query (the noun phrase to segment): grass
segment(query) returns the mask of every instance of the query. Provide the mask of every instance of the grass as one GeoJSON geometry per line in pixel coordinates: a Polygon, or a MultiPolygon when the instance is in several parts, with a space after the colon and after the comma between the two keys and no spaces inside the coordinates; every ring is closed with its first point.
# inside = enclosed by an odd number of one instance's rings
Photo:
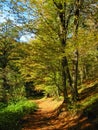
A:
{"type": "MultiPolygon", "coordinates": [[[[90,106],[94,106],[93,105],[98,99],[98,81],[96,81],[91,83],[87,86],[86,86],[84,90],[82,90],[80,94],[82,98],[80,103],[82,106],[81,105],[82,109],[84,109],[90,106]]],[[[89,107],[89,109],[90,109],[90,108],[89,107]]]]}
{"type": "Polygon", "coordinates": [[[80,86],[82,87],[79,88],[79,92],[80,98],[79,102],[72,104],[74,103],[70,104],[69,103],[68,109],[71,111],[83,111],[84,110],[89,111],[93,111],[93,108],[94,110],[97,106],[98,107],[97,103],[98,101],[98,80],[94,81],[93,83],[93,81],[89,83],[86,84],[86,83],[80,86]]]}
{"type": "Polygon", "coordinates": [[[20,121],[23,117],[25,115],[30,113],[34,111],[38,108],[36,104],[34,103],[29,102],[31,101],[25,100],[21,100],[23,101],[18,101],[20,102],[10,104],[7,106],[4,104],[0,104],[1,108],[0,106],[0,130],[17,130],[21,129],[20,122],[20,121]]]}
{"type": "Polygon", "coordinates": [[[83,108],[88,107],[86,106],[92,105],[95,101],[96,103],[96,101],[98,98],[98,94],[94,94],[96,95],[91,96],[85,100],[84,101],[82,105],[83,108]]]}
{"type": "Polygon", "coordinates": [[[96,81],[89,81],[85,83],[80,86],[79,87],[78,93],[79,92],[80,93],[84,90],[88,88],[90,88],[97,84],[98,82],[98,80],[94,80],[96,81]]]}

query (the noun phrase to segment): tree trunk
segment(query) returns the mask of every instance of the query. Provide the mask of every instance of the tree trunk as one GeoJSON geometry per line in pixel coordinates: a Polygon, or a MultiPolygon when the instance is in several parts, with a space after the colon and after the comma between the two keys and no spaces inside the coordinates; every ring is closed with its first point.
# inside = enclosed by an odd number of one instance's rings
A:
{"type": "MultiPolygon", "coordinates": [[[[66,1],[61,2],[57,2],[54,0],[53,1],[55,6],[57,7],[58,11],[58,16],[60,20],[60,28],[59,35],[61,43],[63,49],[63,53],[65,54],[65,50],[67,37],[68,27],[70,21],[72,10],[73,12],[73,8],[70,8],[70,11],[67,12],[66,3],[66,1]]],[[[62,80],[63,90],[64,102],[68,102],[68,96],[66,83],[67,79],[67,75],[68,76],[70,84],[72,87],[72,82],[69,70],[67,57],[65,56],[63,56],[61,60],[62,70],[62,80]]]]}
{"type": "Polygon", "coordinates": [[[75,71],[74,84],[75,95],[74,96],[74,100],[78,100],[79,99],[78,88],[77,89],[78,83],[78,63],[79,55],[78,50],[76,50],[75,55],[75,71]]]}
{"type": "Polygon", "coordinates": [[[66,102],[67,104],[68,100],[68,96],[66,82],[67,75],[66,72],[66,63],[67,65],[66,61],[66,57],[63,57],[62,60],[62,81],[63,89],[64,103],[66,102]]]}
{"type": "MultiPolygon", "coordinates": [[[[76,102],[79,98],[78,89],[78,87],[77,89],[78,83],[78,66],[79,54],[77,45],[76,44],[78,43],[75,44],[76,48],[75,53],[75,60],[74,58],[75,65],[75,69],[74,82],[74,89],[75,93],[74,98],[76,102]]],[[[81,7],[84,1],[85,0],[76,0],[75,3],[75,15],[74,24],[75,30],[74,28],[75,34],[75,39],[77,42],[78,33],[79,22],[80,12],[81,7]]]]}

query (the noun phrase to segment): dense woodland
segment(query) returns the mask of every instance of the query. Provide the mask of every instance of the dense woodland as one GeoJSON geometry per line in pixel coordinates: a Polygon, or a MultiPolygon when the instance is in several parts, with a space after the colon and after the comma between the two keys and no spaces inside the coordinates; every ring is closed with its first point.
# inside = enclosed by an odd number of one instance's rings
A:
{"type": "MultiPolygon", "coordinates": [[[[0,119],[0,129],[3,130],[20,129],[11,124],[8,120],[5,113],[7,113],[9,118],[9,112],[12,119],[11,109],[14,104],[17,108],[16,113],[21,111],[19,106],[25,105],[25,110],[21,109],[23,113],[21,115],[17,115],[17,119],[15,121],[20,119],[28,110],[28,113],[37,108],[36,104],[29,104],[28,101],[30,99],[42,97],[48,98],[52,97],[55,99],[63,99],[63,107],[68,107],[74,109],[74,105],[76,105],[81,99],[81,92],[85,89],[87,84],[90,83],[97,86],[96,94],[92,93],[91,97],[94,98],[93,102],[98,101],[98,97],[97,93],[98,87],[98,4],[97,0],[1,0],[0,5],[0,15],[5,13],[5,17],[3,23],[1,17],[0,26],[0,111],[1,109],[0,116],[3,115],[4,119],[0,119]],[[25,35],[26,33],[29,35],[33,34],[33,36],[28,40],[24,42],[20,41],[21,36],[25,35]],[[6,129],[5,120],[6,118],[6,124],[10,124],[9,129],[6,129]],[[8,109],[8,106],[12,107],[8,109]]],[[[89,95],[87,92],[86,99],[89,95]]]]}

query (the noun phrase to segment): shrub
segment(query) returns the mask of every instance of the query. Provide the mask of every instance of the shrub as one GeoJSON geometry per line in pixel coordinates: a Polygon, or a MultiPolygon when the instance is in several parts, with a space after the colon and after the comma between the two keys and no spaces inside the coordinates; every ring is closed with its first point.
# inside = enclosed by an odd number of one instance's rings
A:
{"type": "Polygon", "coordinates": [[[4,107],[1,109],[0,110],[0,130],[17,130],[21,129],[21,127],[19,123],[19,122],[23,117],[24,116],[27,114],[30,114],[28,113],[32,112],[37,109],[37,105],[36,104],[26,100],[21,100],[23,101],[18,102],[15,104],[11,104],[6,107],[4,107]]]}

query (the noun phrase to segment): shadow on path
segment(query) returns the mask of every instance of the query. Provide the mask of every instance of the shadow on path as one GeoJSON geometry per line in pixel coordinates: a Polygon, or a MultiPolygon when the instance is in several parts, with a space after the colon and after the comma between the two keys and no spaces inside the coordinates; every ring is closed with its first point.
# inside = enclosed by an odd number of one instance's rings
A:
{"type": "MultiPolygon", "coordinates": [[[[39,106],[39,110],[35,112],[24,117],[22,125],[22,130],[98,130],[98,99],[97,99],[90,105],[89,105],[85,108],[84,108],[83,112],[78,113],[80,114],[74,115],[72,112],[72,114],[67,111],[62,111],[59,116],[56,115],[56,111],[58,107],[62,104],[62,101],[56,101],[50,98],[48,99],[35,100],[35,101],[39,106]]],[[[83,103],[85,99],[89,97],[90,97],[91,100],[91,97],[98,93],[98,83],[93,86],[88,88],[87,88],[81,92],[80,97],[81,95],[81,100],[83,103]]]]}

